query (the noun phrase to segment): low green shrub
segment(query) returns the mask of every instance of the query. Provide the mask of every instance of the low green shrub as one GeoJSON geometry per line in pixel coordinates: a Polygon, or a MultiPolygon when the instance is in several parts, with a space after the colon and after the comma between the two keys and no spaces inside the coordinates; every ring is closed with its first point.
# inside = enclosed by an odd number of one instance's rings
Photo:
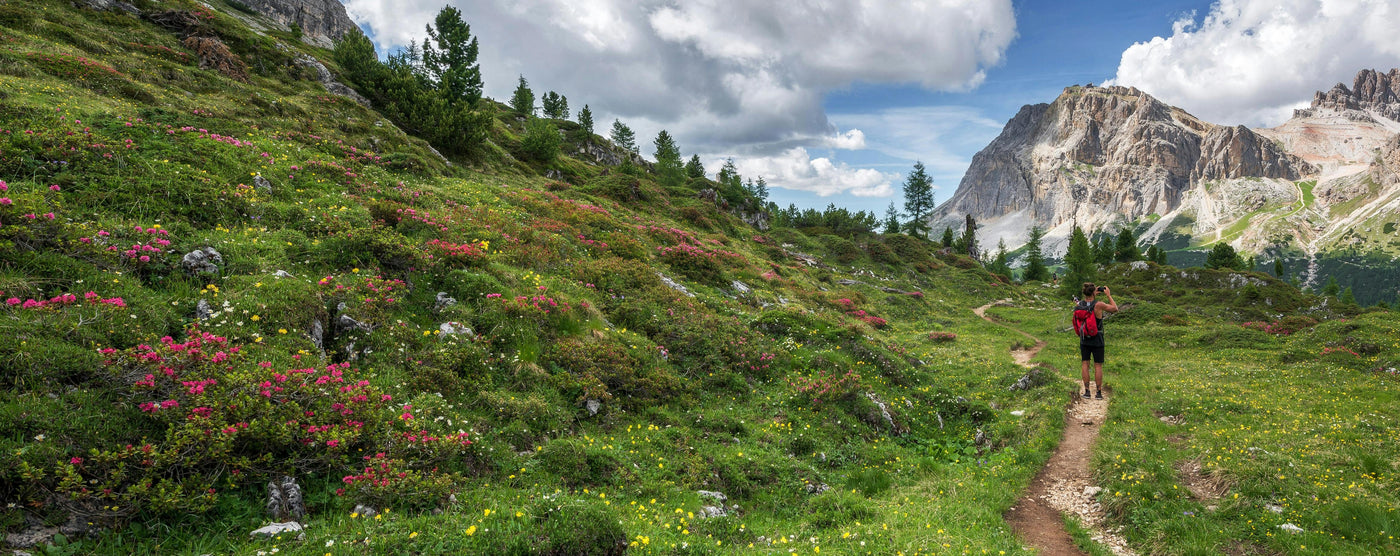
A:
{"type": "Polygon", "coordinates": [[[807,515],[812,526],[818,529],[829,529],[859,521],[868,520],[877,513],[871,502],[861,496],[847,491],[833,491],[814,496],[807,504],[807,515]]]}
{"type": "Polygon", "coordinates": [[[546,443],[537,456],[543,469],[560,477],[566,485],[574,487],[609,485],[615,480],[620,463],[616,456],[606,451],[593,449],[585,442],[572,438],[559,438],[546,443]]]}

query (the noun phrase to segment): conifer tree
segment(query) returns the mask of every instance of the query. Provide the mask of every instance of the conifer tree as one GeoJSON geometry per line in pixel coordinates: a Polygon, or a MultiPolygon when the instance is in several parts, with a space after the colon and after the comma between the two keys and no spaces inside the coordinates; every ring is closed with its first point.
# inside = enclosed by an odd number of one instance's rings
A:
{"type": "Polygon", "coordinates": [[[1347,305],[1355,305],[1357,304],[1352,287],[1348,286],[1342,292],[1339,299],[1340,303],[1347,305]]]}
{"type": "Polygon", "coordinates": [[[1223,241],[1216,244],[1208,254],[1205,263],[1205,268],[1218,269],[1226,269],[1243,270],[1245,265],[1244,261],[1240,257],[1231,245],[1223,241]]]}
{"type": "Polygon", "coordinates": [[[685,166],[685,170],[688,177],[694,179],[700,179],[705,177],[705,169],[698,155],[692,155],[692,157],[685,166]]]}
{"type": "Polygon", "coordinates": [[[1107,234],[1100,234],[1096,243],[1094,243],[1093,254],[1095,263],[1102,265],[1107,265],[1113,263],[1114,252],[1114,248],[1112,236],[1107,234]]]}
{"type": "Polygon", "coordinates": [[[990,272],[1010,278],[1012,274],[1008,261],[1008,256],[1004,239],[999,239],[997,252],[988,268],[990,272]]]}
{"type": "Polygon", "coordinates": [[[882,233],[888,235],[896,234],[900,232],[900,225],[898,220],[899,214],[894,202],[891,202],[885,213],[884,226],[882,233]]]}
{"type": "Polygon", "coordinates": [[[568,117],[569,112],[566,97],[550,90],[549,92],[542,96],[541,107],[544,116],[548,118],[557,119],[564,119],[568,117]]]}
{"type": "MultiPolygon", "coordinates": [[[[470,34],[470,27],[463,21],[460,11],[450,5],[443,8],[435,18],[436,27],[430,23],[427,27],[428,39],[424,41],[422,51],[422,65],[449,105],[456,106],[475,107],[482,94],[482,80],[478,62],[478,40],[470,34]]],[[[416,62],[416,52],[410,52],[410,61],[416,62]]]]}
{"type": "Polygon", "coordinates": [[[1285,271],[1283,262],[1281,257],[1274,260],[1273,268],[1275,277],[1282,279],[1285,271]]]}
{"type": "Polygon", "coordinates": [[[1130,228],[1123,227],[1117,237],[1114,249],[1114,257],[1117,262],[1130,262],[1140,260],[1142,256],[1136,242],[1136,240],[1130,228]]]}
{"type": "Polygon", "coordinates": [[[1081,285],[1085,282],[1091,282],[1095,280],[1097,272],[1097,265],[1094,252],[1087,237],[1081,228],[1076,225],[1071,237],[1065,259],[1066,267],[1066,274],[1061,283],[1061,289],[1067,296],[1079,296],[1081,285]]]}
{"type": "Polygon", "coordinates": [[[759,176],[755,182],[754,195],[759,201],[761,203],[766,201],[769,195],[769,189],[763,176],[759,176]]]}
{"type": "Polygon", "coordinates": [[[655,149],[654,154],[656,160],[655,171],[662,185],[671,186],[678,186],[683,184],[685,180],[685,175],[680,151],[673,139],[667,131],[663,129],[658,134],[654,142],[655,149]]]}
{"type": "Polygon", "coordinates": [[[1167,250],[1158,247],[1157,251],[1156,256],[1152,261],[1163,265],[1167,264],[1167,250]]]}
{"type": "Polygon", "coordinates": [[[527,80],[521,75],[519,79],[518,85],[513,94],[511,101],[511,105],[514,111],[519,115],[529,117],[533,116],[536,110],[535,103],[535,96],[533,92],[529,87],[527,80]]]}
{"type": "Polygon", "coordinates": [[[578,122],[586,134],[590,141],[594,133],[594,124],[593,115],[589,106],[587,104],[578,112],[578,122]]]}
{"type": "MultiPolygon", "coordinates": [[[[946,226],[940,242],[943,248],[949,248],[954,247],[955,241],[955,236],[950,226],[946,226]]],[[[906,225],[906,231],[908,231],[908,227],[906,225]]]]}
{"type": "Polygon", "coordinates": [[[926,172],[924,166],[921,161],[916,161],[914,168],[907,178],[903,186],[904,206],[906,215],[910,220],[903,227],[909,234],[927,238],[930,224],[926,221],[934,206],[933,180],[926,172]]]}
{"type": "Polygon", "coordinates": [[[1034,282],[1045,282],[1049,277],[1049,272],[1044,260],[1042,249],[1042,242],[1045,231],[1034,224],[1030,229],[1026,247],[1026,256],[1028,261],[1022,274],[1022,280],[1027,283],[1034,282]]]}
{"type": "Polygon", "coordinates": [[[635,140],[635,135],[631,128],[619,120],[615,119],[611,129],[610,138],[614,145],[631,153],[636,154],[638,150],[635,140]]]}
{"type": "Polygon", "coordinates": [[[1335,298],[1340,294],[1341,289],[1337,281],[1334,276],[1329,276],[1322,289],[1321,293],[1323,296],[1335,298]]]}

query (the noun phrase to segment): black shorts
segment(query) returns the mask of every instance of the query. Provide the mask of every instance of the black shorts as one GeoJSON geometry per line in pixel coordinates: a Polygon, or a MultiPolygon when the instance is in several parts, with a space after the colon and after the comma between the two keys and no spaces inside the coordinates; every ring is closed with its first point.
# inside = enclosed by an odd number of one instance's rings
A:
{"type": "Polygon", "coordinates": [[[1081,344],[1080,348],[1081,354],[1081,361],[1089,361],[1092,354],[1093,362],[1102,364],[1104,362],[1105,352],[1105,346],[1090,346],[1081,344]]]}

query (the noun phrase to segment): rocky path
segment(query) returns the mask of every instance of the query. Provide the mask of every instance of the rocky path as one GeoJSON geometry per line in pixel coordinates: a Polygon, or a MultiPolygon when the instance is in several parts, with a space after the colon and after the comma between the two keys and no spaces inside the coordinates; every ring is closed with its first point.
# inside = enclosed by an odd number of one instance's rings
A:
{"type": "MultiPolygon", "coordinates": [[[[1093,400],[1074,395],[1072,404],[1065,411],[1066,426],[1060,443],[1045,466],[1036,476],[1022,498],[1003,517],[1025,542],[1045,556],[1079,555],[1084,554],[1074,543],[1064,525],[1063,514],[1075,515],[1090,531],[1093,539],[1119,556],[1135,556],[1120,534],[1102,529],[1103,510],[1094,498],[1101,491],[1092,481],[1089,465],[1093,444],[1106,417],[1109,400],[1093,400]]],[[[1000,300],[975,309],[974,313],[989,322],[1012,329],[1035,342],[1033,349],[1012,352],[1019,365],[1031,367],[1030,361],[1047,343],[1024,332],[997,322],[985,314],[986,310],[997,305],[1010,305],[1010,300],[1000,300]]]]}

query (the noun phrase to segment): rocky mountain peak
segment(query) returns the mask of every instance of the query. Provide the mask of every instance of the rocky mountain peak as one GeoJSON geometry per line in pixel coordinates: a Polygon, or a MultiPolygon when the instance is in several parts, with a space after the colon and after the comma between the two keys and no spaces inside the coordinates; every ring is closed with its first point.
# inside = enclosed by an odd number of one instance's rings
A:
{"type": "Polygon", "coordinates": [[[1306,117],[1313,116],[1324,110],[1338,112],[1359,110],[1372,112],[1390,120],[1400,121],[1400,69],[1392,69],[1388,72],[1366,69],[1358,73],[1351,88],[1340,82],[1327,91],[1319,91],[1315,93],[1313,102],[1309,108],[1295,111],[1295,117],[1306,117]]]}
{"type": "Polygon", "coordinates": [[[240,0],[244,5],[282,25],[289,27],[295,25],[301,28],[309,42],[318,46],[329,48],[334,41],[357,27],[349,17],[340,0],[240,0]]]}
{"type": "Polygon", "coordinates": [[[956,193],[934,213],[934,229],[956,224],[969,213],[990,229],[987,237],[1000,236],[1013,245],[1023,242],[1026,229],[1033,224],[1051,231],[1053,237],[1075,222],[1089,229],[1171,212],[1180,206],[1185,193],[1197,184],[1241,178],[1270,178],[1294,180],[1316,172],[1317,168],[1289,154],[1272,141],[1243,126],[1233,127],[1212,125],[1130,86],[1068,86],[1053,103],[1024,106],[991,144],[975,156],[956,193]]]}

